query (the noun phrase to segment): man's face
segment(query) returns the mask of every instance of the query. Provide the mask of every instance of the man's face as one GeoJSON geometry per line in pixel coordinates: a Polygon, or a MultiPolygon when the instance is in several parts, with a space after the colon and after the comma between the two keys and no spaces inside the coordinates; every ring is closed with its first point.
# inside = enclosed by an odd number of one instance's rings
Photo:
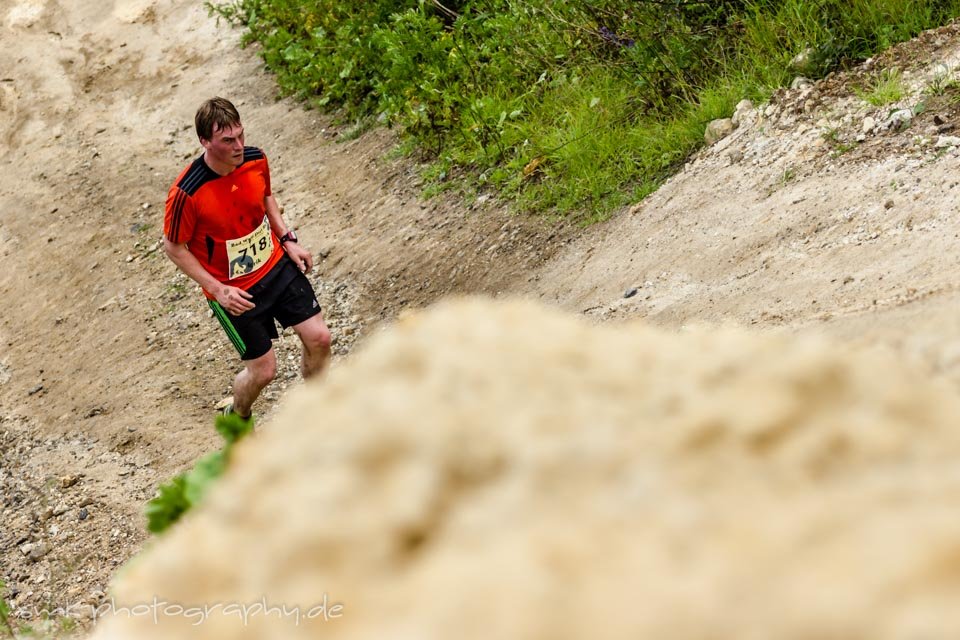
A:
{"type": "Polygon", "coordinates": [[[201,143],[211,160],[221,164],[236,168],[243,163],[244,133],[242,124],[220,128],[215,125],[212,134],[212,139],[208,140],[201,139],[201,143]]]}

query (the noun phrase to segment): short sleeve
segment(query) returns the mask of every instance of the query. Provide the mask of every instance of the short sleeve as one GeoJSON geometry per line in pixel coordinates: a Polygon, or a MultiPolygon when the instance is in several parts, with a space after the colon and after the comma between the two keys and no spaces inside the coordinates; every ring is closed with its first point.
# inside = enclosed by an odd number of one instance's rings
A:
{"type": "Polygon", "coordinates": [[[176,244],[184,244],[192,238],[196,221],[195,205],[192,198],[182,189],[175,185],[169,191],[166,202],[164,221],[164,235],[167,239],[176,244]]]}
{"type": "Polygon", "coordinates": [[[265,191],[264,195],[268,196],[272,195],[272,190],[271,185],[269,165],[265,152],[263,155],[264,169],[265,191]]]}

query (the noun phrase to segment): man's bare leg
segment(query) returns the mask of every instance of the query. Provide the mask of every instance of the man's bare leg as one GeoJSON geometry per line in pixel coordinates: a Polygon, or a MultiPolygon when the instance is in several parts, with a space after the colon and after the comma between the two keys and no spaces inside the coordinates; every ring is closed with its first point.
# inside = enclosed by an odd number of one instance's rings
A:
{"type": "Polygon", "coordinates": [[[292,327],[294,328],[303,345],[301,365],[301,372],[304,378],[307,379],[320,373],[324,370],[329,359],[331,340],[330,333],[320,313],[292,327]]]}
{"type": "Polygon", "coordinates": [[[245,368],[236,376],[233,387],[233,411],[242,417],[247,417],[251,415],[253,404],[263,389],[274,379],[276,372],[276,357],[272,347],[267,353],[253,360],[245,361],[245,368]]]}

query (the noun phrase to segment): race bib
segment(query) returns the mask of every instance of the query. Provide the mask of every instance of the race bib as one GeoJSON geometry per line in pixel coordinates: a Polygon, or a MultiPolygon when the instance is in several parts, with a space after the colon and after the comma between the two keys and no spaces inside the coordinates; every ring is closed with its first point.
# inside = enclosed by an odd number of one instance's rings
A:
{"type": "Polygon", "coordinates": [[[273,245],[271,238],[271,231],[268,218],[265,216],[261,225],[251,233],[243,237],[226,241],[226,248],[228,263],[228,278],[233,279],[256,271],[265,264],[272,253],[273,245]]]}

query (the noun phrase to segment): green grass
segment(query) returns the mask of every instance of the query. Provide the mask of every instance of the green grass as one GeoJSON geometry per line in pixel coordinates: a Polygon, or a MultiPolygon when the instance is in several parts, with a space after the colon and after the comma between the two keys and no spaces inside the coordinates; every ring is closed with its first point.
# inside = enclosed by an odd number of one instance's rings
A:
{"type": "Polygon", "coordinates": [[[957,79],[952,77],[949,70],[946,66],[940,65],[935,71],[933,76],[924,91],[925,95],[936,97],[942,97],[955,90],[960,87],[960,83],[957,79]]]}
{"type": "MultiPolygon", "coordinates": [[[[441,4],[411,0],[369,0],[360,4],[327,0],[234,0],[209,7],[213,12],[247,28],[246,42],[257,41],[283,92],[300,97],[310,106],[333,110],[345,122],[356,123],[344,136],[352,139],[378,118],[403,132],[405,151],[426,162],[425,193],[432,194],[455,188],[468,194],[495,190],[525,210],[576,217],[586,223],[603,219],[623,205],[653,191],[702,145],[705,126],[711,119],[730,116],[739,99],[763,100],[799,72],[789,66],[799,52],[809,53],[803,74],[814,78],[862,59],[960,15],[960,0],[723,0],[707,3],[667,0],[654,3],[615,0],[447,0],[441,4]]],[[[903,96],[902,78],[891,71],[863,90],[864,100],[887,105],[903,96]]]]}
{"type": "Polygon", "coordinates": [[[858,97],[874,106],[883,106],[900,101],[906,94],[906,89],[899,69],[894,68],[882,71],[866,88],[855,89],[855,93],[858,97]]]}

